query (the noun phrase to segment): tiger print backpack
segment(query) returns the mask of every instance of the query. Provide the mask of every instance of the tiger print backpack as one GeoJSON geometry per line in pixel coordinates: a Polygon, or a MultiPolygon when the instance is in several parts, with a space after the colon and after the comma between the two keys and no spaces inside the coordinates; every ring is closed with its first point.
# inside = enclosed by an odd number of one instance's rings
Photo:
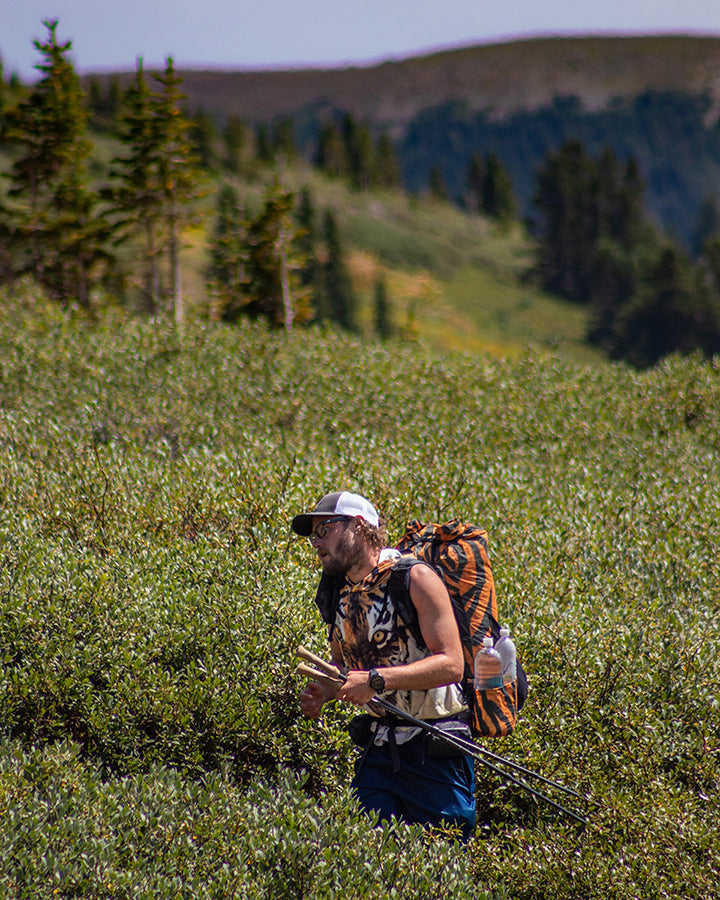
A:
{"type": "Polygon", "coordinates": [[[405,534],[397,545],[402,557],[395,563],[389,582],[390,594],[398,612],[420,645],[424,644],[417,620],[417,614],[408,593],[411,567],[419,561],[430,565],[441,577],[449,593],[460,634],[465,663],[462,686],[471,714],[471,724],[474,735],[484,737],[506,736],[512,732],[516,724],[518,712],[526,700],[528,689],[527,678],[518,659],[516,679],[511,683],[486,691],[474,690],[474,658],[488,633],[497,641],[500,630],[494,581],[489,560],[487,533],[484,529],[455,520],[442,524],[423,524],[414,519],[407,526],[405,534]]]}

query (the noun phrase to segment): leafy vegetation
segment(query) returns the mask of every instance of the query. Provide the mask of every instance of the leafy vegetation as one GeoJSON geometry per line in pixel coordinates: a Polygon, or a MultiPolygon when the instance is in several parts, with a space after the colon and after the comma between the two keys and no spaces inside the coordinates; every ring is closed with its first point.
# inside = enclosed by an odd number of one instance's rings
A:
{"type": "Polygon", "coordinates": [[[39,298],[5,295],[0,310],[0,802],[3,818],[0,882],[8,896],[202,897],[356,897],[673,898],[716,895],[720,864],[718,791],[719,499],[720,372],[714,363],[672,357],[642,374],[619,365],[582,367],[530,348],[514,359],[429,351],[416,342],[370,343],[357,336],[313,329],[279,332],[257,323],[188,325],[184,332],[111,312],[88,321],[39,298]],[[587,793],[589,825],[583,830],[479,768],[480,826],[466,850],[442,833],[424,839],[403,825],[373,829],[345,791],[354,753],[342,726],[350,712],[337,704],[317,724],[299,716],[294,651],[300,641],[323,653],[326,639],[312,603],[317,565],[309,546],[290,535],[290,515],[335,486],[360,490],[377,500],[397,540],[408,518],[465,518],[488,527],[500,604],[532,682],[517,732],[491,748],[587,793]]]}

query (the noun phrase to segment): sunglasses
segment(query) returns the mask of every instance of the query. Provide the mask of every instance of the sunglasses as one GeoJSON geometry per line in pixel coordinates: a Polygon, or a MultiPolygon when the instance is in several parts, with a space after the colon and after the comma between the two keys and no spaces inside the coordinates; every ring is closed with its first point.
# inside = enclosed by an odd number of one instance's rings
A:
{"type": "Polygon", "coordinates": [[[337,515],[320,521],[312,532],[308,536],[311,543],[317,540],[323,539],[326,535],[328,531],[328,526],[336,522],[348,519],[347,516],[337,515]]]}

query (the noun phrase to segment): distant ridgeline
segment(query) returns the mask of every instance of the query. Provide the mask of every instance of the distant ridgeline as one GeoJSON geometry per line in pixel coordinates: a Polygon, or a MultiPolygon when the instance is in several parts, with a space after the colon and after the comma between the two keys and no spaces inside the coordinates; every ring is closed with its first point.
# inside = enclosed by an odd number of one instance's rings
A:
{"type": "Polygon", "coordinates": [[[654,221],[691,246],[702,205],[720,193],[720,37],[662,36],[540,39],[460,49],[364,68],[259,72],[182,72],[189,105],[221,118],[233,115],[258,124],[283,116],[293,119],[298,146],[310,155],[323,122],[348,112],[377,133],[387,132],[394,142],[406,188],[417,192],[429,187],[433,170],[439,167],[450,197],[462,197],[472,156],[495,154],[510,174],[521,213],[531,215],[535,180],[540,161],[570,138],[582,141],[592,157],[610,145],[619,161],[636,158],[646,185],[646,206],[654,221]]]}

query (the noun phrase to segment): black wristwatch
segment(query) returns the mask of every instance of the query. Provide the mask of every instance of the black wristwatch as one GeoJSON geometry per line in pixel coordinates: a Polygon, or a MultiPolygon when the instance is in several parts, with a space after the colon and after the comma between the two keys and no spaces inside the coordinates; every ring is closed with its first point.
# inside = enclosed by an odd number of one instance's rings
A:
{"type": "Polygon", "coordinates": [[[372,687],[375,692],[379,694],[385,690],[385,679],[378,673],[377,669],[373,668],[369,670],[368,679],[368,683],[370,687],[372,687]]]}

